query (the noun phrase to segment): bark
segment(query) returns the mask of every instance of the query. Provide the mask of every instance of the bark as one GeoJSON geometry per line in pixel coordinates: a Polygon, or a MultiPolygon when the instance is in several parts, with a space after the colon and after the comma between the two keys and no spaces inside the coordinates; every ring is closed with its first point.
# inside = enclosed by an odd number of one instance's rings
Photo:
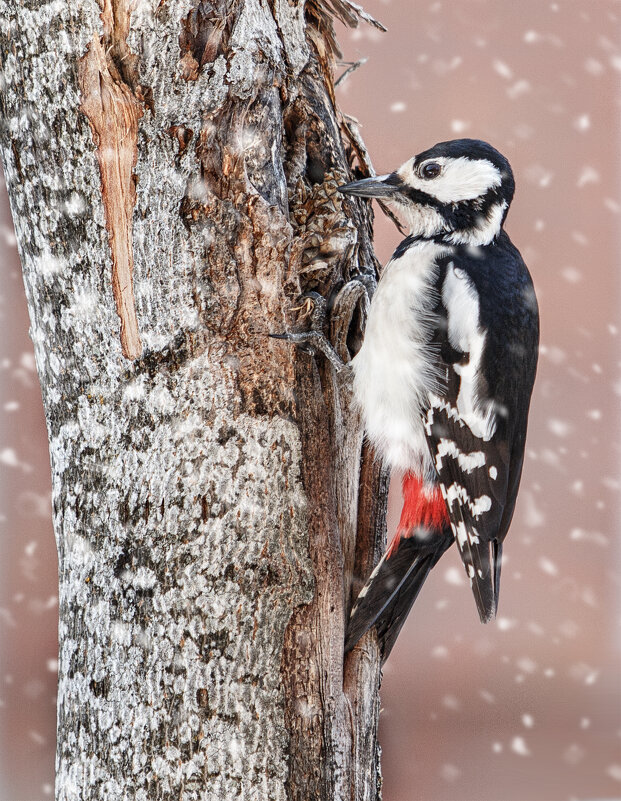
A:
{"type": "Polygon", "coordinates": [[[372,637],[343,663],[343,633],[353,575],[364,575],[372,564],[383,527],[386,480],[363,443],[359,416],[352,407],[348,379],[321,360],[266,335],[306,324],[303,291],[314,290],[330,300],[326,330],[345,359],[355,352],[376,270],[367,211],[334,193],[354,163],[368,167],[356,129],[335,108],[331,69],[335,51],[331,12],[353,25],[357,11],[345,0],[307,2],[207,0],[0,0],[1,106],[0,144],[22,263],[50,443],[55,531],[59,558],[60,651],[56,798],[60,801],[102,799],[376,799],[380,781],[377,743],[379,660],[372,637]]]}

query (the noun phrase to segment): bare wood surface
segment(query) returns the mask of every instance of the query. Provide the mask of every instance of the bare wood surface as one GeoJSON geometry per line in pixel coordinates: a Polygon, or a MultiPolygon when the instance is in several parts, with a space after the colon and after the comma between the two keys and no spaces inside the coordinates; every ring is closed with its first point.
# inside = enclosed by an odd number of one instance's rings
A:
{"type": "Polygon", "coordinates": [[[114,79],[108,67],[103,45],[95,34],[87,52],[80,61],[79,82],[82,98],[81,109],[89,120],[96,145],[101,178],[101,194],[104,207],[112,257],[112,286],[121,326],[120,335],[123,353],[129,360],[138,358],[142,350],[138,328],[133,289],[133,260],[132,219],[136,196],[133,171],[137,156],[138,121],[143,113],[142,105],[135,97],[127,85],[114,79]]]}

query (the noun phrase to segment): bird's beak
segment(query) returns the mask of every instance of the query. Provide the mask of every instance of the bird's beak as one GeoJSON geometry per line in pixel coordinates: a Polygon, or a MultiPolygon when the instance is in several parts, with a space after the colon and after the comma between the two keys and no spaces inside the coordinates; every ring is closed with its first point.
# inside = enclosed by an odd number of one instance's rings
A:
{"type": "Polygon", "coordinates": [[[392,198],[399,193],[402,183],[396,172],[391,174],[383,175],[352,182],[337,188],[340,193],[370,198],[384,198],[388,199],[392,198]]]}

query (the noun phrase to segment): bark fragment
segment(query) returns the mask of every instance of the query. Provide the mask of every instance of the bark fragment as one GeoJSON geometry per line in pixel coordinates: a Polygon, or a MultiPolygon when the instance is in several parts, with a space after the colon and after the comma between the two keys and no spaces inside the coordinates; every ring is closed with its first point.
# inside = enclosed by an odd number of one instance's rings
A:
{"type": "Polygon", "coordinates": [[[231,10],[226,0],[198,0],[197,4],[191,10],[183,21],[179,42],[182,55],[180,62],[182,77],[186,80],[197,81],[201,69],[208,63],[214,62],[218,55],[224,54],[230,30],[231,10]]]}

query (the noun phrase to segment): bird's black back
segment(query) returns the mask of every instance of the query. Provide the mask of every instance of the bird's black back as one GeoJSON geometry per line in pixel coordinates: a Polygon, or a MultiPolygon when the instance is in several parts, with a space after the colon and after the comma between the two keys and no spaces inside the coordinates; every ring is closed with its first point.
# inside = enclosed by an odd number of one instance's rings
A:
{"type": "MultiPolygon", "coordinates": [[[[498,423],[499,431],[518,435],[521,428],[525,432],[531,393],[536,371],[539,336],[538,306],[530,274],[520,254],[505,231],[501,230],[499,236],[489,245],[476,247],[463,245],[454,247],[451,253],[439,260],[438,287],[443,283],[447,267],[451,263],[465,272],[475,287],[479,301],[480,324],[487,333],[482,368],[488,394],[499,406],[498,423]]],[[[445,342],[446,331],[439,334],[445,342]]]]}

